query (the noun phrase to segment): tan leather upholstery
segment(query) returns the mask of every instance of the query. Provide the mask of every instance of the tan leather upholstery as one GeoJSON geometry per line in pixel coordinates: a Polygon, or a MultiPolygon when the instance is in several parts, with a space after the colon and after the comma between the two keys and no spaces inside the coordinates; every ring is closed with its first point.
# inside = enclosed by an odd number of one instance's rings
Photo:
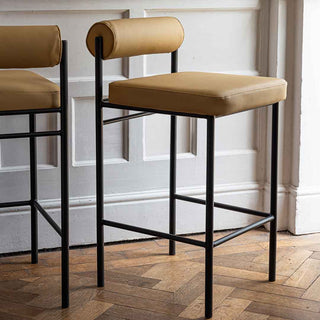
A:
{"type": "Polygon", "coordinates": [[[136,107],[142,107],[154,110],[161,110],[202,115],[222,116],[258,107],[269,105],[285,99],[286,95],[287,84],[285,80],[273,78],[224,74],[196,72],[181,72],[179,73],[167,74],[148,77],[117,81],[109,84],[109,101],[114,104],[124,105],[136,107]]]}
{"type": "Polygon", "coordinates": [[[0,70],[0,111],[9,110],[20,110],[44,108],[52,108],[60,106],[60,91],[59,86],[43,77],[30,71],[22,70],[0,70]]]}
{"type": "Polygon", "coordinates": [[[62,47],[60,32],[58,26],[0,26],[0,68],[24,68],[47,67],[51,67],[60,63],[62,47]]]}
{"type": "Polygon", "coordinates": [[[182,43],[184,38],[184,33],[183,28],[179,20],[173,17],[157,17],[153,18],[144,18],[126,19],[103,21],[95,23],[89,30],[86,41],[88,49],[95,56],[95,38],[100,36],[103,37],[103,59],[107,59],[157,53],[167,53],[172,52],[178,49],[182,43]]]}

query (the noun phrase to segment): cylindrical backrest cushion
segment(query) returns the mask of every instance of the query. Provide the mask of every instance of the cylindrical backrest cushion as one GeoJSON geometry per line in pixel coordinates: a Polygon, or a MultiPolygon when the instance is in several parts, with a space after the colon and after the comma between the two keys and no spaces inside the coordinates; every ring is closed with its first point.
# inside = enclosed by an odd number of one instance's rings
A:
{"type": "Polygon", "coordinates": [[[182,43],[184,38],[184,30],[179,20],[173,17],[156,17],[152,18],[140,18],[113,20],[97,22],[89,30],[86,41],[88,49],[95,56],[95,37],[103,37],[103,59],[108,59],[141,55],[143,54],[166,53],[172,52],[178,49],[182,43]]]}
{"type": "Polygon", "coordinates": [[[0,68],[26,68],[51,67],[60,63],[61,57],[62,45],[59,27],[54,25],[49,26],[0,26],[0,68]]]}

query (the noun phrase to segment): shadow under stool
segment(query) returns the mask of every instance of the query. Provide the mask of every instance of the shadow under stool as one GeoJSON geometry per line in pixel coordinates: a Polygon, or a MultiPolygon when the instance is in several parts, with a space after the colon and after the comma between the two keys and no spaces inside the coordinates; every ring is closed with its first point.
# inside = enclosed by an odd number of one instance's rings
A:
{"type": "Polygon", "coordinates": [[[30,199],[10,202],[0,203],[0,208],[23,206],[31,206],[31,259],[33,264],[38,263],[38,213],[40,213],[61,238],[62,252],[61,256],[62,276],[62,307],[69,307],[69,205],[68,182],[68,124],[67,120],[68,96],[67,49],[67,41],[61,41],[59,26],[0,26],[0,69],[10,69],[14,68],[20,70],[0,70],[0,116],[17,115],[29,115],[29,132],[0,134],[0,139],[8,139],[29,138],[30,158],[30,199]],[[50,136],[60,136],[61,178],[61,227],[55,222],[43,207],[38,200],[37,179],[37,137],[48,137],[50,136]],[[36,131],[36,119],[38,114],[48,114],[55,113],[60,114],[60,130],[36,131]],[[53,67],[60,64],[60,87],[47,79],[33,72],[20,69],[53,67]]]}
{"type": "Polygon", "coordinates": [[[175,255],[175,241],[203,247],[205,251],[205,318],[212,318],[213,248],[248,231],[270,222],[269,281],[275,281],[276,273],[277,196],[278,128],[278,114],[279,102],[285,99],[287,86],[286,81],[274,78],[200,72],[178,72],[178,49],[184,40],[184,31],[180,22],[174,17],[157,17],[153,18],[123,19],[98,22],[92,26],[87,35],[87,47],[95,59],[96,138],[97,238],[97,279],[99,288],[104,286],[104,226],[114,227],[170,240],[169,255],[175,255]],[[104,219],[103,148],[103,125],[150,115],[154,113],[171,115],[170,156],[170,188],[169,233],[157,231],[104,219]],[[214,202],[214,148],[215,122],[217,118],[270,105],[272,105],[271,184],[270,213],[214,202]],[[206,196],[205,200],[176,194],[176,131],[177,123],[176,116],[184,116],[207,119],[207,131],[206,196]],[[171,73],[113,82],[109,84],[109,99],[103,99],[103,60],[155,53],[171,53],[171,73]],[[204,205],[206,209],[205,232],[205,242],[176,235],[176,200],[185,201],[204,205]],[[214,219],[214,207],[230,210],[261,217],[259,221],[214,241],[213,237],[214,219]],[[138,111],[138,113],[107,120],[103,119],[103,108],[111,108],[138,111]]]}

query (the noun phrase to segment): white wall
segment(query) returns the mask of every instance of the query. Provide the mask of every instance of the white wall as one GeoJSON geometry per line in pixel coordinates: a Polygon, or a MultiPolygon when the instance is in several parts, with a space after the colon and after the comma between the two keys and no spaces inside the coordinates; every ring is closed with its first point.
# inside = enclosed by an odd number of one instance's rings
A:
{"type": "Polygon", "coordinates": [[[300,234],[310,232],[320,232],[320,217],[319,213],[320,203],[320,172],[319,168],[320,160],[320,150],[319,145],[320,129],[319,125],[320,113],[320,75],[319,77],[320,63],[319,59],[320,53],[320,42],[319,38],[320,22],[319,18],[320,14],[320,2],[316,0],[299,0],[297,3],[297,18],[298,24],[296,38],[296,47],[298,48],[295,61],[296,68],[295,79],[295,88],[296,92],[295,101],[295,119],[294,151],[293,155],[294,159],[294,177],[292,185],[292,194],[290,198],[290,213],[289,228],[295,233],[300,234]]]}
{"type": "MultiPolygon", "coordinates": [[[[69,40],[70,112],[70,185],[71,207],[70,214],[71,244],[86,244],[95,242],[95,165],[94,142],[94,60],[85,47],[85,37],[90,26],[97,20],[154,16],[177,16],[184,25],[186,36],[179,54],[179,70],[194,70],[255,75],[268,75],[287,76],[291,69],[284,63],[292,58],[292,51],[286,49],[291,40],[286,31],[294,10],[286,0],[133,0],[96,0],[44,1],[2,0],[0,10],[0,25],[59,24],[63,39],[69,40]]],[[[105,215],[110,219],[164,231],[168,231],[168,186],[169,118],[165,116],[153,116],[146,118],[134,120],[127,124],[116,124],[105,128],[105,215]]],[[[269,126],[269,114],[265,108],[255,111],[231,116],[217,120],[215,181],[216,201],[268,210],[269,126]]],[[[205,179],[205,121],[179,118],[178,159],[178,190],[180,194],[203,196],[205,179]]],[[[28,160],[28,145],[26,140],[1,141],[0,186],[0,201],[9,201],[28,198],[29,187],[28,160]]],[[[45,139],[39,140],[39,193],[43,204],[59,223],[59,180],[58,143],[55,138],[45,139]]],[[[104,89],[107,96],[108,83],[115,80],[160,73],[169,72],[169,55],[154,55],[146,57],[135,57],[104,62],[104,89]]],[[[2,211],[0,215],[0,252],[30,250],[30,215],[26,208],[2,211]]],[[[287,105],[293,101],[289,94],[289,102],[281,111],[280,194],[280,228],[287,228],[288,195],[290,188],[292,144],[289,139],[292,135],[292,110],[287,105]]],[[[204,208],[194,204],[178,202],[178,217],[177,226],[179,234],[204,231],[204,208]]],[[[243,226],[256,219],[240,214],[215,210],[215,229],[229,229],[243,226]]],[[[40,236],[39,243],[41,248],[59,246],[59,239],[40,217],[40,236]]],[[[0,133],[27,129],[27,119],[23,117],[7,117],[0,120],[0,133]]],[[[105,228],[105,241],[136,238],[142,236],[117,229],[105,228]]],[[[42,116],[38,128],[56,128],[56,116],[42,116]]],[[[58,68],[37,71],[57,82],[58,68]]],[[[119,116],[123,112],[106,110],[105,117],[119,116]]]]}

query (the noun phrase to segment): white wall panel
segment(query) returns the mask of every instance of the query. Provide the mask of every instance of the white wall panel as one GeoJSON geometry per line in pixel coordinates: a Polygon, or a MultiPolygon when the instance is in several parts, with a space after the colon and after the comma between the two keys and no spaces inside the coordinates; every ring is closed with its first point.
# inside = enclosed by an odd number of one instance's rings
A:
{"type": "MultiPolygon", "coordinates": [[[[145,158],[167,155],[169,155],[170,149],[170,117],[165,115],[153,115],[145,119],[145,140],[145,158]]],[[[177,151],[179,154],[196,153],[196,120],[185,117],[178,117],[177,124],[177,151]]]]}
{"type": "MultiPolygon", "coordinates": [[[[145,14],[147,17],[158,16],[176,16],[181,22],[185,31],[185,38],[180,50],[179,71],[196,71],[212,72],[255,73],[257,69],[258,37],[258,22],[259,12],[258,8],[245,9],[241,10],[227,10],[210,8],[201,10],[185,8],[183,11],[173,11],[147,10],[145,14]]],[[[146,74],[155,74],[163,72],[170,72],[168,55],[161,55],[161,61],[158,55],[151,55],[146,58],[146,74]]]]}
{"type": "MultiPolygon", "coordinates": [[[[10,140],[3,140],[0,142],[1,150],[1,166],[0,171],[21,170],[27,170],[29,165],[29,144],[28,139],[12,139],[10,140]]],[[[57,166],[57,138],[53,137],[43,137],[38,139],[38,146],[39,150],[38,155],[38,162],[40,167],[57,166]]],[[[28,116],[5,116],[0,118],[0,129],[1,133],[28,132],[28,116]]],[[[57,130],[57,116],[52,114],[47,115],[37,115],[37,131],[48,130],[57,130]]]]}
{"type": "MultiPolygon", "coordinates": [[[[73,117],[72,121],[73,129],[73,137],[72,146],[74,165],[95,165],[95,110],[94,97],[87,98],[77,98],[73,99],[72,104],[73,117]]],[[[104,127],[104,133],[105,137],[104,142],[104,146],[105,160],[123,161],[127,158],[126,141],[128,139],[127,134],[127,123],[120,122],[104,127]]],[[[119,110],[111,110],[104,110],[104,117],[107,118],[119,117],[123,115],[125,111],[119,110]]]]}
{"type": "Polygon", "coordinates": [[[249,150],[256,151],[258,146],[257,147],[258,126],[257,115],[258,111],[248,111],[250,112],[245,112],[218,119],[217,124],[217,130],[218,134],[216,144],[216,148],[217,152],[221,154],[225,151],[227,152],[231,150],[249,150]],[[223,140],[218,138],[223,137],[223,140]]]}

